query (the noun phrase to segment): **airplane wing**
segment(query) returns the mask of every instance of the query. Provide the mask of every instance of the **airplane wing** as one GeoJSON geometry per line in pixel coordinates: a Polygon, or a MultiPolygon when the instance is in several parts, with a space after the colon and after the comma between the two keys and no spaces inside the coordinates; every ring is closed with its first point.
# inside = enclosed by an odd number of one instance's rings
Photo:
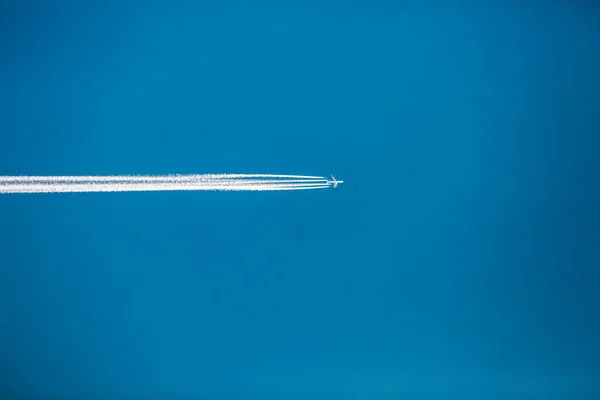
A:
{"type": "Polygon", "coordinates": [[[338,183],[336,179],[332,174],[331,176],[333,181],[333,185],[335,189],[336,188],[338,183]]]}

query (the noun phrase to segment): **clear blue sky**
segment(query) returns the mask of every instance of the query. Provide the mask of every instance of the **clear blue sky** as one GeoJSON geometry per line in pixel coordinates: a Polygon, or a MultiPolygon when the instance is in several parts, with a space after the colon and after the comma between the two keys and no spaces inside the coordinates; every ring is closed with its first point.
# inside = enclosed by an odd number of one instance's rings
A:
{"type": "Polygon", "coordinates": [[[453,398],[553,398],[598,398],[600,375],[600,188],[600,8],[587,1],[560,7],[527,2],[520,6],[448,6],[437,8],[355,2],[351,5],[201,6],[199,2],[75,2],[19,1],[0,4],[0,175],[49,175],[231,173],[333,174],[346,182],[335,190],[276,193],[223,193],[203,192],[0,196],[0,393],[4,398],[179,397],[218,395],[228,398],[453,398]]]}

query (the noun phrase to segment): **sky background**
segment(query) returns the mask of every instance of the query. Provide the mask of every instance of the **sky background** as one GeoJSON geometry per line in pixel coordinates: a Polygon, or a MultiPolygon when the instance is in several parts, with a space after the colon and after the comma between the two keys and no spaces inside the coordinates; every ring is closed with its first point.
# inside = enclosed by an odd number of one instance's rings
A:
{"type": "Polygon", "coordinates": [[[83,175],[228,173],[332,174],[346,182],[334,190],[252,193],[191,192],[0,195],[0,395],[4,398],[187,398],[208,395],[218,398],[513,398],[599,398],[600,394],[600,65],[600,8],[582,0],[562,7],[530,1],[520,6],[474,5],[436,7],[366,2],[281,5],[203,7],[202,2],[77,2],[17,1],[0,3],[0,175],[83,175]]]}

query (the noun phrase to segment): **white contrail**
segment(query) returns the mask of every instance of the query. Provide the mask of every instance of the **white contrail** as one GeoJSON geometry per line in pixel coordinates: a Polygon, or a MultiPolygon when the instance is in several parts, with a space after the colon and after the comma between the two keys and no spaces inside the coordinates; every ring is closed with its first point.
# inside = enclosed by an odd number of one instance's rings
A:
{"type": "Polygon", "coordinates": [[[193,175],[163,175],[115,176],[0,176],[0,193],[51,193],[84,192],[116,192],[139,191],[233,191],[273,191],[322,189],[332,187],[333,183],[325,177],[296,175],[258,174],[195,174],[193,175]]]}
{"type": "Polygon", "coordinates": [[[19,181],[111,181],[130,181],[149,180],[153,181],[179,179],[186,179],[190,180],[207,179],[211,180],[218,179],[237,179],[244,178],[249,179],[268,178],[285,179],[283,178],[302,179],[302,180],[309,179],[324,181],[328,180],[324,177],[318,176],[288,175],[266,174],[191,174],[187,175],[133,175],[111,176],[8,176],[0,177],[0,182],[19,181]]]}

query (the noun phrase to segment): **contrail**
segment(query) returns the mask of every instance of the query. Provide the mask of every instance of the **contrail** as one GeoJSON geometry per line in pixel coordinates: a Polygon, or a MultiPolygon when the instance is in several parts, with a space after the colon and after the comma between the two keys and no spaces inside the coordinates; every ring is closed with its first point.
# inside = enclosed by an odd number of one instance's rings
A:
{"type": "Polygon", "coordinates": [[[149,175],[127,176],[0,176],[0,194],[19,193],[117,192],[142,191],[271,191],[322,189],[337,186],[338,181],[332,181],[322,176],[288,175],[266,174],[194,174],[192,175],[149,175]]]}

